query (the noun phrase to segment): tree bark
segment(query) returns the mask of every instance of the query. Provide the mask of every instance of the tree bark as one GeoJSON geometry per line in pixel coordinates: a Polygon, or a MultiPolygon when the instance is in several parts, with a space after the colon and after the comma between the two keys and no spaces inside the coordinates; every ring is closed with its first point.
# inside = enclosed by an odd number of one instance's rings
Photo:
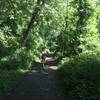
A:
{"type": "Polygon", "coordinates": [[[32,27],[33,25],[34,27],[34,24],[38,16],[40,11],[41,11],[42,6],[44,5],[46,0],[37,0],[37,3],[32,15],[30,22],[28,24],[27,28],[23,33],[22,42],[21,42],[23,47],[24,46],[25,46],[28,35],[32,27]]]}

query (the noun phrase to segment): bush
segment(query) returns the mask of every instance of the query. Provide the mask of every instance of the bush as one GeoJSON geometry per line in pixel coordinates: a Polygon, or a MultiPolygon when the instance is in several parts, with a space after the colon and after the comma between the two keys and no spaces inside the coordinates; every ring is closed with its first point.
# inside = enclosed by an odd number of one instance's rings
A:
{"type": "Polygon", "coordinates": [[[66,95],[68,100],[99,100],[100,98],[100,55],[99,53],[97,54],[80,54],[80,56],[77,56],[73,58],[66,58],[62,61],[61,66],[59,69],[61,73],[63,79],[65,91],[66,95]]]}
{"type": "Polygon", "coordinates": [[[5,95],[9,94],[10,91],[18,78],[25,74],[25,73],[29,71],[27,70],[23,70],[19,69],[17,70],[0,70],[0,100],[2,100],[5,95]]]}
{"type": "Polygon", "coordinates": [[[30,68],[33,61],[38,60],[39,57],[37,56],[39,55],[38,52],[34,54],[34,51],[30,50],[26,48],[19,48],[21,49],[17,49],[13,54],[12,52],[12,55],[1,58],[0,63],[0,69],[10,69],[25,68],[30,68]]]}

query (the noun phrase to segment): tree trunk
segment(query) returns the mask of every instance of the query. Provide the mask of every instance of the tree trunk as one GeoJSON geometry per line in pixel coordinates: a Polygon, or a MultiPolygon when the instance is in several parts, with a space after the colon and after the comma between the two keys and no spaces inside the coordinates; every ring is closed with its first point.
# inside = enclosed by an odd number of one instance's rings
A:
{"type": "Polygon", "coordinates": [[[44,5],[46,0],[37,0],[37,4],[33,12],[30,22],[28,24],[27,29],[23,32],[22,43],[21,41],[22,46],[25,46],[28,35],[32,27],[33,25],[34,27],[34,24],[38,16],[40,11],[41,11],[42,6],[44,5]]]}

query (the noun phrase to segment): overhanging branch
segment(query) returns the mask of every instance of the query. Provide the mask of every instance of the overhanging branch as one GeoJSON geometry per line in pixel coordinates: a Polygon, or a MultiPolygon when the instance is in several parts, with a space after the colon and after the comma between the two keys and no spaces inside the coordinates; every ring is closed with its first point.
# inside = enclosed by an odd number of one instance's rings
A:
{"type": "Polygon", "coordinates": [[[45,3],[46,0],[37,0],[37,3],[32,15],[31,19],[27,26],[27,30],[26,28],[25,32],[23,32],[22,45],[25,45],[26,43],[27,38],[30,31],[32,27],[33,27],[36,20],[38,16],[40,11],[41,11],[42,8],[45,3]]]}

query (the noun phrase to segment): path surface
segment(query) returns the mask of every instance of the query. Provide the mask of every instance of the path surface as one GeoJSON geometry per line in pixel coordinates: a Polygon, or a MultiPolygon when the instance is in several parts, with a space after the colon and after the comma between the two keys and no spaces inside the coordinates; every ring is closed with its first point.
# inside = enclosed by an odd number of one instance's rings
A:
{"type": "Polygon", "coordinates": [[[57,67],[55,66],[50,66],[45,68],[47,69],[42,69],[42,67],[41,67],[35,66],[37,67],[34,67],[31,74],[27,76],[26,76],[20,80],[17,84],[15,88],[9,96],[7,96],[6,100],[64,100],[63,90],[61,88],[61,81],[59,77],[59,75],[57,71],[57,67]]]}

